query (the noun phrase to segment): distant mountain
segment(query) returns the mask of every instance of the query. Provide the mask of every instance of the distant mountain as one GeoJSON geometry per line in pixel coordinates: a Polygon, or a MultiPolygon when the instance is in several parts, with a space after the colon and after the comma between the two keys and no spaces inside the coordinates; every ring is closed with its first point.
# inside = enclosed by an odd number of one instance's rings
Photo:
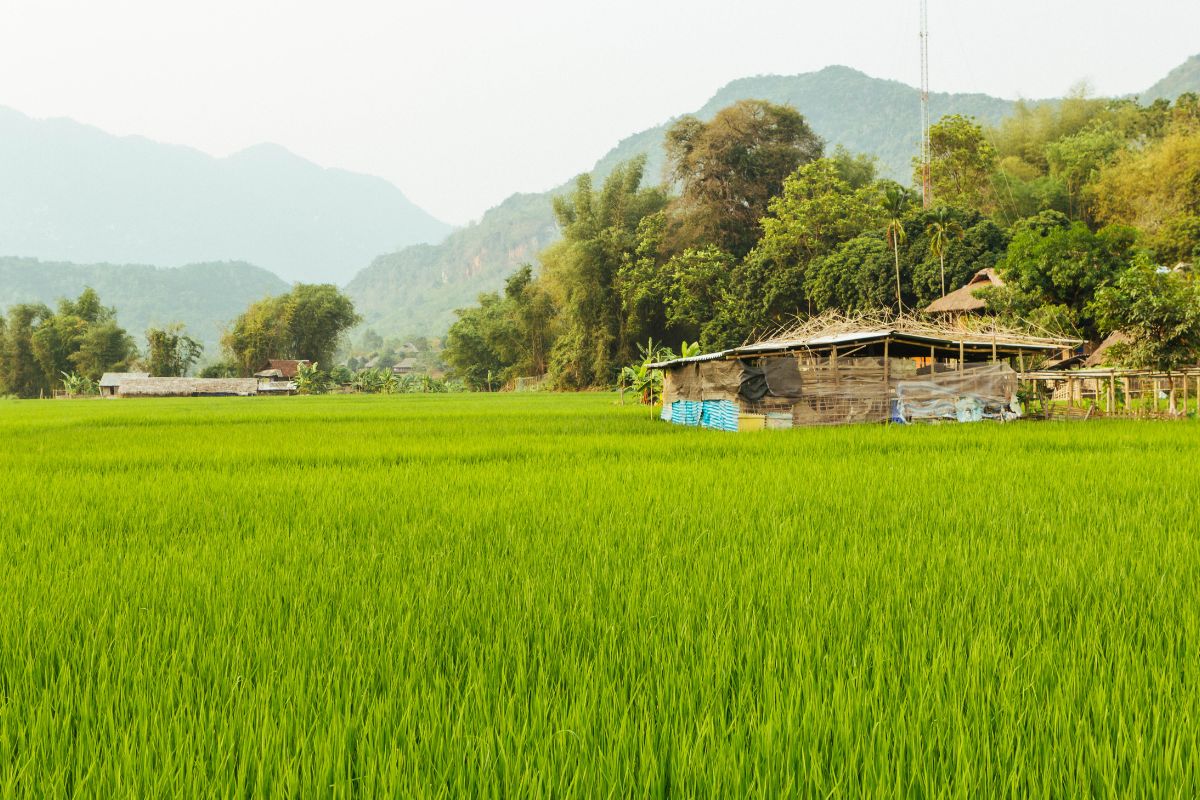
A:
{"type": "Polygon", "coordinates": [[[454,320],[453,310],[473,304],[479,293],[499,288],[506,276],[522,263],[535,263],[538,252],[559,237],[548,194],[516,194],[485,214],[481,221],[455,232],[439,245],[418,245],[377,258],[345,287],[369,325],[382,333],[414,336],[444,333],[454,320]]]}
{"type": "Polygon", "coordinates": [[[0,255],[31,256],[53,261],[146,263],[170,266],[240,258],[260,265],[291,281],[345,282],[375,255],[414,244],[438,242],[452,229],[414,205],[396,187],[382,179],[317,166],[276,145],[259,145],[220,160],[189,148],[158,143],[139,137],[118,137],[66,119],[35,120],[10,109],[0,108],[0,255]]]}
{"type": "MultiPolygon", "coordinates": [[[[912,174],[911,160],[920,147],[920,90],[897,81],[874,78],[846,66],[830,66],[817,72],[791,76],[760,76],[736,80],[721,89],[694,115],[708,121],[721,110],[743,99],[759,99],[794,107],[802,113],[815,132],[826,140],[828,151],[840,144],[855,153],[865,153],[878,157],[882,175],[908,184],[912,174]]],[[[647,176],[654,180],[662,178],[665,159],[662,143],[672,120],[625,139],[598,162],[593,173],[604,177],[618,164],[641,153],[648,155],[647,176]]],[[[930,94],[931,117],[935,120],[948,113],[972,116],[984,124],[995,125],[1013,110],[1014,102],[981,94],[930,94]]]]}
{"type": "MultiPolygon", "coordinates": [[[[471,304],[478,293],[500,289],[506,276],[523,262],[536,262],[536,254],[558,236],[550,199],[570,185],[546,193],[515,196],[485,214],[477,224],[451,234],[441,245],[412,247],[378,258],[346,286],[369,325],[384,334],[443,334],[453,320],[453,309],[471,304]]],[[[908,182],[911,171],[910,160],[919,148],[919,90],[895,81],[876,79],[847,67],[830,67],[814,73],[794,76],[767,76],[738,80],[723,88],[695,114],[706,120],[739,99],[762,99],[796,106],[831,149],[840,144],[855,152],[877,155],[883,174],[908,182]]],[[[647,180],[660,180],[665,160],[662,143],[669,122],[625,139],[597,163],[591,172],[600,180],[618,164],[639,155],[647,155],[647,180]]],[[[962,113],[989,124],[997,123],[1012,110],[1013,102],[976,94],[932,94],[932,114],[962,113]]]]}
{"type": "Polygon", "coordinates": [[[105,306],[116,307],[118,320],[140,343],[147,326],[183,322],[191,334],[205,343],[207,355],[215,356],[223,327],[255,300],[288,291],[289,285],[271,272],[243,262],[198,263],[175,268],[134,265],[54,263],[30,258],[0,257],[0,314],[16,303],[41,302],[53,307],[60,298],[78,296],[88,285],[96,290],[105,306]]]}
{"type": "Polygon", "coordinates": [[[1190,58],[1185,62],[1171,71],[1168,75],[1141,94],[1139,99],[1144,103],[1150,103],[1159,99],[1173,101],[1185,93],[1200,93],[1200,53],[1190,58]]]}

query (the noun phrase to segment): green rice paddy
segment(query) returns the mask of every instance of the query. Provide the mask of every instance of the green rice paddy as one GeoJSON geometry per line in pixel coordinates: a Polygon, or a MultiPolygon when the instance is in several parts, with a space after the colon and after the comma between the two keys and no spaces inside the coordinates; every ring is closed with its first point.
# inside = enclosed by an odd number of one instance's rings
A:
{"type": "Polygon", "coordinates": [[[1195,797],[1200,786],[1200,430],[1196,423],[1114,422],[801,430],[735,435],[669,427],[606,395],[511,395],[0,403],[0,797],[411,797],[432,796],[1195,797]]]}

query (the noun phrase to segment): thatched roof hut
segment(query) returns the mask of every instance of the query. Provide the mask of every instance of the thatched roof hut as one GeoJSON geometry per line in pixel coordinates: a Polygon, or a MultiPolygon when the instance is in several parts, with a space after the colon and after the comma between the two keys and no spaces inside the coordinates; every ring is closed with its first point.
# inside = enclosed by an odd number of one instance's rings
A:
{"type": "Polygon", "coordinates": [[[255,373],[255,377],[291,380],[297,377],[301,365],[308,366],[312,363],[308,360],[284,359],[270,359],[263,369],[255,373]]]}
{"type": "Polygon", "coordinates": [[[650,364],[664,371],[664,417],[675,423],[728,430],[891,421],[1008,419],[1021,413],[1016,400],[1017,374],[1008,360],[1019,363],[1023,356],[1043,356],[1079,345],[1078,341],[1050,338],[1001,327],[981,317],[970,326],[933,323],[908,317],[869,316],[849,317],[830,314],[793,325],[757,342],[718,352],[650,364]]]}
{"type": "Polygon", "coordinates": [[[936,300],[925,309],[925,313],[954,315],[978,313],[986,310],[986,302],[975,295],[976,291],[988,287],[1001,287],[1005,285],[995,269],[986,268],[978,271],[966,285],[936,300]]]}
{"type": "Polygon", "coordinates": [[[120,386],[130,380],[148,378],[149,372],[106,372],[102,376],[98,385],[102,396],[111,397],[117,396],[120,386]]]}
{"type": "Polygon", "coordinates": [[[157,378],[148,377],[124,381],[117,389],[117,397],[205,397],[228,396],[252,396],[258,393],[258,380],[251,378],[215,379],[195,378],[157,378]]]}
{"type": "Polygon", "coordinates": [[[1118,344],[1126,344],[1130,342],[1130,337],[1118,331],[1109,335],[1087,358],[1083,363],[1083,368],[1092,368],[1106,366],[1115,366],[1111,363],[1111,348],[1118,344]]]}

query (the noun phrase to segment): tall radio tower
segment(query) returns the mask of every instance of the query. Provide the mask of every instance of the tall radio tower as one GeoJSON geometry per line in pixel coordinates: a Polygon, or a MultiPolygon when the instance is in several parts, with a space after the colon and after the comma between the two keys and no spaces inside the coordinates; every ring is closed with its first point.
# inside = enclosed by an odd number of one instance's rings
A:
{"type": "Polygon", "coordinates": [[[932,205],[933,197],[931,181],[931,153],[930,130],[929,94],[928,43],[928,25],[927,12],[928,0],[921,0],[920,5],[921,80],[922,140],[921,147],[922,181],[922,192],[923,206],[929,209],[932,205]]]}

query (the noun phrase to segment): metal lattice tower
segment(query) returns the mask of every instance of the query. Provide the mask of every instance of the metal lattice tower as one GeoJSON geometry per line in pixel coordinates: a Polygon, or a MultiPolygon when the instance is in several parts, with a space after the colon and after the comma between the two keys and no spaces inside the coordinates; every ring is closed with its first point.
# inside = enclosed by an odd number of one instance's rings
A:
{"type": "Polygon", "coordinates": [[[921,78],[922,130],[921,152],[922,174],[922,192],[923,206],[929,209],[932,205],[933,197],[931,181],[931,152],[930,129],[929,93],[928,42],[928,0],[921,0],[920,5],[921,78]]]}

